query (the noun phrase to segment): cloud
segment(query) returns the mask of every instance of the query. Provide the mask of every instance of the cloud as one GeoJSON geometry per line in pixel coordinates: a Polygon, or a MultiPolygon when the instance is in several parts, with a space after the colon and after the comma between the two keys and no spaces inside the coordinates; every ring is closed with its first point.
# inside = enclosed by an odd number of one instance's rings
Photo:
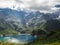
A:
{"type": "Polygon", "coordinates": [[[11,8],[13,6],[14,2],[14,0],[9,0],[11,1],[7,0],[0,0],[0,8],[11,8]]]}
{"type": "Polygon", "coordinates": [[[0,0],[0,5],[1,3],[0,8],[7,8],[5,7],[10,8],[12,8],[12,10],[14,5],[14,9],[21,8],[29,9],[34,10],[47,11],[56,11],[54,10],[59,9],[55,7],[56,4],[60,4],[60,0],[0,0]]]}

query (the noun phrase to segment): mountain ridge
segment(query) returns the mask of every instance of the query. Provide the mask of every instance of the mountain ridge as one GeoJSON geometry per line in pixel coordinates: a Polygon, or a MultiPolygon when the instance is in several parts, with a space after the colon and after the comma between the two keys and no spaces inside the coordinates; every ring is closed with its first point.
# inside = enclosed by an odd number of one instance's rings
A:
{"type": "Polygon", "coordinates": [[[36,27],[39,25],[40,22],[40,26],[40,28],[42,24],[41,23],[45,23],[49,20],[54,20],[52,19],[57,20],[59,20],[55,18],[58,18],[60,13],[59,12],[59,11],[51,13],[46,13],[46,14],[39,11],[35,11],[23,10],[14,10],[7,8],[3,8],[1,9],[0,7],[0,18],[1,16],[0,20],[4,20],[2,21],[7,23],[7,26],[9,24],[14,30],[22,32],[22,31],[26,30],[30,31],[29,30],[31,31],[36,27]]]}

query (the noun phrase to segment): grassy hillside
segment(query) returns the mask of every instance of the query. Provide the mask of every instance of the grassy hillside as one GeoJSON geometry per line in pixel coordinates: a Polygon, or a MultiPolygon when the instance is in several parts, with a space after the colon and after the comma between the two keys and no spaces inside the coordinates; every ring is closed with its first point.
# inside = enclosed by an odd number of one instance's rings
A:
{"type": "Polygon", "coordinates": [[[17,31],[16,31],[9,26],[9,25],[5,23],[5,24],[0,22],[0,34],[8,34],[17,33],[17,31]]]}
{"type": "Polygon", "coordinates": [[[2,31],[0,31],[0,34],[11,34],[16,33],[18,32],[10,28],[8,28],[2,31]]]}
{"type": "Polygon", "coordinates": [[[34,42],[32,42],[27,45],[60,45],[60,31],[55,31],[55,34],[51,35],[52,36],[40,37],[42,36],[38,37],[38,39],[33,41],[34,42]]]}

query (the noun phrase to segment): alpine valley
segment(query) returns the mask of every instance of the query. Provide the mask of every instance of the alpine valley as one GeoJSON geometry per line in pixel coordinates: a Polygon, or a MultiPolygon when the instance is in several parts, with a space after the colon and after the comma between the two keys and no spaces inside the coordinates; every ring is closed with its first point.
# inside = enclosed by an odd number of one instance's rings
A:
{"type": "Polygon", "coordinates": [[[15,33],[31,33],[34,29],[35,31],[39,30],[43,30],[43,31],[48,33],[56,29],[55,28],[57,29],[55,30],[60,29],[59,26],[60,28],[60,10],[58,10],[54,12],[50,13],[46,13],[38,11],[35,11],[23,9],[24,10],[19,9],[15,10],[7,8],[0,8],[0,34],[7,34],[10,33],[8,34],[15,33]],[[3,33],[3,32],[4,32],[5,33],[3,33]]]}

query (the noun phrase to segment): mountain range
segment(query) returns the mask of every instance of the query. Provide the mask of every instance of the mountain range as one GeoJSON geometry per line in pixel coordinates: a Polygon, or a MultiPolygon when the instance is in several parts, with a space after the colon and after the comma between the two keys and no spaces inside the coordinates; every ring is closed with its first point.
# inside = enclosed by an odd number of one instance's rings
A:
{"type": "MultiPolygon", "coordinates": [[[[32,30],[36,30],[36,29],[43,29],[44,30],[45,28],[49,31],[46,27],[46,26],[49,27],[49,24],[52,22],[52,20],[54,21],[54,20],[60,21],[60,10],[57,11],[56,12],[52,12],[52,13],[44,13],[44,12],[40,12],[40,11],[32,11],[32,10],[26,10],[25,8],[24,10],[19,9],[19,10],[13,10],[13,9],[9,9],[9,8],[0,8],[0,31],[2,31],[2,30],[6,30],[6,28],[9,28],[9,29],[7,29],[9,32],[10,30],[14,30],[13,32],[15,31],[17,31],[17,32],[28,32],[28,33],[31,32],[32,30]],[[48,26],[47,25],[48,25],[48,26]]],[[[60,24],[60,22],[59,23],[60,24]]],[[[49,29],[50,29],[50,28],[49,29]]]]}

